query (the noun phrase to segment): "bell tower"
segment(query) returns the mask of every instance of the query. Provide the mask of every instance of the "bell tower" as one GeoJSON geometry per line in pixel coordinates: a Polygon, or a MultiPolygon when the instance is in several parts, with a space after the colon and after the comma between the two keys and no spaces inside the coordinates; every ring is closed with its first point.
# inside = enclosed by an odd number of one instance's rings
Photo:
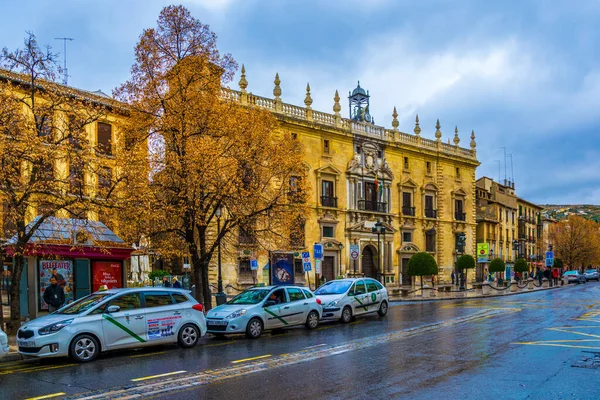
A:
{"type": "Polygon", "coordinates": [[[352,120],[374,124],[374,118],[370,115],[369,104],[369,100],[370,96],[368,91],[365,91],[360,85],[359,81],[357,87],[350,93],[349,91],[349,107],[350,117],[352,120]]]}

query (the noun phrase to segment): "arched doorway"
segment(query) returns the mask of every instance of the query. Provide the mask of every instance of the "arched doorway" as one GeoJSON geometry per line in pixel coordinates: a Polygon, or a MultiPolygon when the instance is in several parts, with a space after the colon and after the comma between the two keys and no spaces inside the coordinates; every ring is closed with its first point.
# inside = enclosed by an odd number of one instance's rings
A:
{"type": "Polygon", "coordinates": [[[373,246],[366,246],[362,252],[362,271],[365,277],[368,277],[377,279],[377,270],[376,255],[376,251],[373,246]]]}

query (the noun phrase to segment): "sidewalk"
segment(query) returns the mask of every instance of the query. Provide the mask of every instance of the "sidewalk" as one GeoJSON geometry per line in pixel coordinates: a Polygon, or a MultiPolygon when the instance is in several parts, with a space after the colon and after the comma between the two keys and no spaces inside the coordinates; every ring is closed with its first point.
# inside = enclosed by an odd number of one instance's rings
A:
{"type": "Polygon", "coordinates": [[[430,297],[424,296],[419,288],[412,291],[406,295],[390,295],[389,298],[390,302],[404,302],[427,301],[457,300],[462,299],[487,298],[531,293],[539,291],[555,289],[559,289],[562,287],[568,287],[568,285],[563,286],[541,287],[535,287],[531,290],[525,288],[510,292],[506,289],[500,290],[493,288],[490,289],[490,294],[484,296],[481,288],[471,288],[463,291],[455,290],[448,292],[430,288],[430,297]]]}

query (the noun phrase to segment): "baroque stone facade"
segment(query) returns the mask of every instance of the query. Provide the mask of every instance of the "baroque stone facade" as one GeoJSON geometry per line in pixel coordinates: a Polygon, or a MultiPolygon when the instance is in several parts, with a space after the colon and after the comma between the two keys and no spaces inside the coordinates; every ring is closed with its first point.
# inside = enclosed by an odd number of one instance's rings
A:
{"type": "MultiPolygon", "coordinates": [[[[309,85],[306,93],[305,108],[281,102],[280,78],[276,74],[273,99],[257,96],[246,91],[248,84],[243,65],[239,91],[223,88],[222,96],[245,105],[254,105],[271,111],[279,122],[279,129],[290,132],[304,145],[307,174],[309,180],[311,216],[306,220],[304,241],[292,249],[278,249],[295,251],[297,258],[297,281],[305,283],[300,256],[300,251],[312,251],[313,243],[324,243],[324,257],[321,274],[327,280],[341,276],[357,276],[384,277],[387,285],[415,285],[406,272],[408,259],[416,252],[427,251],[434,255],[440,268],[439,281],[449,281],[458,253],[475,254],[476,241],[475,170],[477,166],[475,135],[471,132],[469,149],[460,147],[458,129],[454,129],[453,144],[443,142],[440,122],[435,125],[435,140],[423,138],[417,115],[413,134],[400,132],[395,107],[392,114],[392,130],[375,125],[369,109],[369,95],[360,85],[349,94],[350,118],[342,118],[340,99],[337,90],[333,99],[333,115],[313,110],[309,85]],[[359,245],[360,258],[355,261],[350,258],[350,245],[359,245]],[[457,248],[457,235],[466,236],[466,246],[457,248]],[[378,221],[384,228],[379,237],[372,229],[378,221]]],[[[224,283],[241,286],[256,282],[267,282],[266,259],[259,259],[259,270],[255,277],[248,273],[248,263],[240,244],[240,258],[223,262],[224,283]]],[[[314,271],[310,275],[311,287],[314,283],[314,271]]],[[[252,251],[245,250],[248,257],[252,251]]]]}

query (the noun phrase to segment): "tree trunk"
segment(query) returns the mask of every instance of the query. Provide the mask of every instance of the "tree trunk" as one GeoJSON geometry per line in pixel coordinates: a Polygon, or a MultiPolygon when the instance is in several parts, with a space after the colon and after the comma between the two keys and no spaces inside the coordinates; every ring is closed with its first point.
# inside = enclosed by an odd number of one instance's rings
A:
{"type": "Polygon", "coordinates": [[[12,282],[10,290],[10,319],[7,325],[7,333],[14,335],[16,334],[21,325],[20,304],[20,286],[23,269],[23,263],[24,259],[22,255],[22,251],[18,251],[18,244],[15,250],[19,255],[15,255],[13,258],[12,273],[12,282]]]}
{"type": "Polygon", "coordinates": [[[195,287],[195,298],[199,303],[204,304],[204,294],[203,287],[202,270],[203,266],[198,255],[196,251],[191,252],[191,256],[193,268],[194,275],[193,280],[195,287]]]}
{"type": "Polygon", "coordinates": [[[202,289],[204,297],[204,306],[207,311],[212,308],[212,294],[210,289],[209,274],[209,259],[202,260],[202,276],[203,282],[202,289]]]}
{"type": "Polygon", "coordinates": [[[420,277],[421,289],[423,289],[423,276],[421,275],[420,277]]]}

